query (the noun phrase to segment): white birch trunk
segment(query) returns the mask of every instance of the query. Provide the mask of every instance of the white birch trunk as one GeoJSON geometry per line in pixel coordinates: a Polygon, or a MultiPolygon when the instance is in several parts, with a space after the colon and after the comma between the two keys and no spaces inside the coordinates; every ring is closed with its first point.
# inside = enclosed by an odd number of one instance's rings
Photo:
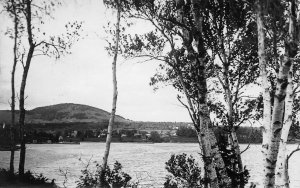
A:
{"type": "Polygon", "coordinates": [[[230,179],[227,174],[226,168],[222,157],[219,150],[216,138],[211,126],[211,122],[209,116],[209,112],[208,108],[206,104],[202,105],[200,105],[201,111],[199,119],[200,121],[200,131],[198,137],[202,147],[203,157],[205,165],[204,168],[205,168],[205,172],[208,177],[210,181],[210,184],[209,184],[211,188],[219,188],[231,187],[231,183],[230,179]]]}
{"type": "Polygon", "coordinates": [[[285,101],[285,107],[284,120],[282,130],[281,137],[279,145],[279,149],[278,153],[276,169],[275,186],[277,188],[288,188],[289,186],[289,181],[287,165],[287,151],[286,147],[289,131],[292,124],[292,119],[293,99],[293,92],[292,75],[292,71],[291,69],[289,76],[288,81],[289,79],[289,83],[287,87],[287,95],[285,101]]]}
{"type": "Polygon", "coordinates": [[[289,179],[287,165],[287,151],[286,147],[289,131],[292,124],[293,98],[294,100],[293,85],[293,59],[296,55],[298,49],[297,45],[296,32],[296,5],[295,1],[291,1],[290,4],[289,32],[289,34],[285,48],[285,52],[284,63],[289,65],[290,63],[290,68],[287,76],[288,78],[288,84],[286,89],[285,108],[284,116],[284,120],[281,132],[277,162],[276,168],[276,172],[275,187],[278,188],[289,188],[289,179]],[[291,46],[296,48],[291,50],[291,46]]]}
{"type": "Polygon", "coordinates": [[[112,109],[111,113],[108,127],[108,131],[106,141],[106,145],[104,154],[103,161],[101,168],[100,179],[100,187],[109,187],[104,180],[104,173],[106,169],[107,165],[108,158],[110,150],[111,141],[112,137],[113,124],[114,124],[116,110],[117,98],[118,93],[117,91],[117,87],[116,68],[117,58],[118,54],[120,30],[120,16],[121,12],[120,5],[120,0],[118,0],[117,3],[117,15],[116,34],[116,40],[114,52],[114,57],[112,65],[113,88],[113,96],[112,109]]]}
{"type": "MultiPolygon", "coordinates": [[[[229,63],[225,53],[226,53],[224,48],[223,51],[223,59],[224,65],[223,63],[224,69],[223,75],[224,77],[224,84],[221,80],[223,87],[226,96],[226,100],[228,107],[228,125],[230,129],[230,134],[228,135],[229,139],[229,144],[233,147],[235,156],[236,156],[237,160],[238,161],[236,166],[233,168],[235,168],[234,171],[238,173],[243,173],[244,170],[242,162],[239,144],[234,126],[233,117],[233,113],[232,94],[230,89],[229,74],[229,67],[230,63],[229,63]]],[[[240,181],[243,179],[239,179],[240,181]]],[[[225,45],[220,45],[223,46],[225,45]]]]}
{"type": "Polygon", "coordinates": [[[256,16],[257,20],[258,40],[258,52],[260,71],[260,75],[263,98],[263,118],[262,133],[263,137],[262,148],[263,160],[264,170],[263,181],[264,187],[268,187],[268,186],[270,182],[270,174],[272,174],[272,170],[268,168],[268,158],[270,150],[269,149],[269,144],[271,140],[271,105],[271,99],[268,80],[267,75],[266,65],[265,44],[265,34],[263,20],[263,13],[260,0],[258,0],[257,3],[256,16]]]}

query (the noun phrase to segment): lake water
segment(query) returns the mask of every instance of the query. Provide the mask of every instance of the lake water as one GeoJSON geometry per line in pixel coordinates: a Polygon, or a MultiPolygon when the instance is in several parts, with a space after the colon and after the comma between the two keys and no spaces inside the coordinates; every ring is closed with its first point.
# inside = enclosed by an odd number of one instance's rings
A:
{"type": "MultiPolygon", "coordinates": [[[[168,174],[165,168],[165,162],[169,159],[171,154],[178,154],[183,153],[192,154],[201,164],[201,160],[199,154],[199,145],[195,143],[160,143],[156,144],[130,143],[112,143],[109,160],[109,164],[113,164],[117,160],[123,165],[124,171],[130,174],[134,180],[138,181],[145,187],[160,187],[164,181],[164,177],[168,174]]],[[[68,187],[76,187],[76,181],[81,174],[80,170],[90,161],[96,161],[101,162],[105,147],[105,143],[82,143],[79,145],[50,144],[28,144],[27,148],[25,168],[37,173],[42,173],[49,179],[56,179],[56,183],[62,186],[64,179],[62,171],[67,172],[68,181],[64,184],[68,187]]],[[[261,183],[263,166],[262,165],[262,155],[260,151],[261,145],[251,145],[249,149],[242,154],[243,163],[250,171],[251,178],[249,182],[257,183],[257,187],[262,187],[261,183]]],[[[290,160],[289,170],[291,183],[290,188],[300,188],[300,152],[296,152],[290,160]]],[[[0,151],[0,168],[9,168],[9,152],[0,151]]],[[[19,152],[16,152],[16,159],[15,168],[18,167],[19,152]]],[[[296,148],[298,145],[288,145],[288,150],[290,151],[296,148]]],[[[242,151],[247,145],[241,145],[242,151]]],[[[92,162],[91,166],[96,165],[92,162]]]]}

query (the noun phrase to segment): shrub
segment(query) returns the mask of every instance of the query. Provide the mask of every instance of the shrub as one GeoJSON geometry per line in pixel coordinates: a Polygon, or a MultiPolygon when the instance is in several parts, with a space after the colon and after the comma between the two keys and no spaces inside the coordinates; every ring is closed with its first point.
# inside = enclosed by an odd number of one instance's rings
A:
{"type": "Polygon", "coordinates": [[[153,142],[162,142],[162,138],[160,136],[158,132],[154,131],[153,130],[150,134],[149,140],[153,142]]]}
{"type": "Polygon", "coordinates": [[[171,155],[171,157],[166,163],[166,170],[172,175],[167,175],[165,184],[164,185],[165,188],[180,188],[187,187],[200,188],[202,187],[201,170],[199,166],[195,161],[195,159],[191,156],[187,157],[187,154],[183,153],[184,154],[176,155],[171,155]]]}
{"type": "Polygon", "coordinates": [[[39,185],[45,187],[45,186],[49,187],[53,187],[54,185],[54,179],[52,180],[51,181],[42,174],[36,175],[30,171],[25,172],[24,175],[20,176],[19,174],[12,173],[9,171],[4,169],[0,169],[0,185],[18,185],[22,184],[27,185],[39,185]]]}
{"type": "Polygon", "coordinates": [[[191,127],[180,126],[177,130],[176,133],[177,136],[184,137],[192,137],[196,138],[197,137],[197,133],[195,129],[191,127]]]}
{"type": "MultiPolygon", "coordinates": [[[[108,165],[107,167],[104,175],[105,183],[112,187],[126,187],[130,186],[128,182],[132,179],[130,175],[122,171],[122,165],[117,161],[116,161],[113,166],[113,167],[112,171],[108,165]]],[[[91,187],[92,187],[98,184],[100,180],[100,170],[101,168],[99,164],[96,164],[97,169],[95,173],[91,172],[88,168],[88,164],[85,169],[81,171],[83,173],[82,174],[79,179],[80,180],[76,182],[78,188],[91,187]]]]}
{"type": "Polygon", "coordinates": [[[117,161],[116,161],[112,170],[109,169],[111,168],[107,168],[106,173],[106,181],[114,187],[125,187],[127,186],[129,181],[132,179],[129,174],[126,173],[122,171],[122,165],[117,161]]]}

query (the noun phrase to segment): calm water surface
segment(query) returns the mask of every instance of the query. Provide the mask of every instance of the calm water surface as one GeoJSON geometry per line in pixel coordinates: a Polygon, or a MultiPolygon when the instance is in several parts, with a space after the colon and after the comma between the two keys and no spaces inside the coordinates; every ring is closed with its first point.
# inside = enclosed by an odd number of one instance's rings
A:
{"type": "MultiPolygon", "coordinates": [[[[54,178],[59,185],[63,184],[64,179],[62,171],[67,172],[68,180],[65,185],[68,187],[76,187],[76,181],[81,174],[80,170],[91,160],[91,167],[95,166],[94,161],[101,162],[102,156],[104,152],[105,143],[81,143],[80,145],[48,144],[31,144],[27,145],[25,168],[37,173],[42,173],[50,179],[54,178]]],[[[201,160],[199,154],[199,144],[171,143],[148,144],[136,143],[112,143],[110,155],[108,163],[112,164],[117,160],[123,165],[124,171],[130,174],[134,180],[139,181],[147,187],[152,184],[152,187],[160,187],[161,186],[167,173],[165,169],[165,162],[169,159],[171,154],[178,154],[183,153],[192,154],[201,164],[201,160]]],[[[260,145],[251,145],[249,149],[242,154],[243,163],[250,171],[251,178],[249,182],[255,182],[258,186],[256,187],[261,187],[262,173],[263,168],[262,163],[262,155],[260,151],[260,145]]],[[[294,154],[290,161],[289,170],[291,182],[291,188],[300,188],[300,152],[294,154]]],[[[9,152],[0,152],[0,167],[5,168],[9,168],[9,152]]],[[[288,150],[290,151],[297,147],[296,145],[288,145],[288,150]]],[[[17,151],[15,167],[18,167],[18,158],[19,153],[17,151]]],[[[247,145],[241,145],[242,151],[247,145]]]]}

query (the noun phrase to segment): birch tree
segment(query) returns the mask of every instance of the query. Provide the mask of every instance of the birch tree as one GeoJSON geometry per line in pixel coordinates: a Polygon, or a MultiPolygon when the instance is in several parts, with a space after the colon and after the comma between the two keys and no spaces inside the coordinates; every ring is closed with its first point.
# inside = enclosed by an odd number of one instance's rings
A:
{"type": "Polygon", "coordinates": [[[28,75],[32,60],[35,56],[44,55],[48,56],[52,56],[56,58],[60,58],[64,54],[69,53],[68,49],[69,50],[73,43],[77,41],[79,36],[79,32],[78,32],[81,28],[81,23],[77,22],[71,23],[68,25],[66,25],[67,31],[66,35],[62,35],[58,37],[54,36],[49,36],[49,38],[46,38],[46,33],[41,31],[37,23],[44,24],[43,18],[51,15],[51,13],[54,9],[54,7],[58,4],[54,2],[40,2],[34,1],[38,4],[34,4],[32,0],[18,0],[18,3],[20,6],[18,14],[19,22],[24,24],[25,30],[24,35],[27,39],[27,44],[24,38],[21,42],[25,50],[22,54],[21,62],[23,67],[21,84],[20,88],[19,97],[19,109],[20,113],[19,118],[20,133],[21,148],[20,153],[19,170],[19,174],[22,176],[24,173],[26,151],[25,142],[26,144],[25,135],[25,117],[26,113],[25,106],[25,97],[26,99],[25,91],[27,80],[28,75]]]}
{"type": "MultiPolygon", "coordinates": [[[[218,147],[216,138],[213,132],[213,126],[209,116],[209,110],[207,104],[207,84],[206,77],[207,73],[206,67],[210,65],[203,40],[202,25],[200,11],[200,6],[195,2],[189,2],[181,4],[170,1],[163,2],[146,2],[138,10],[128,12],[128,17],[131,17],[147,21],[153,25],[154,29],[142,36],[135,35],[134,37],[123,35],[124,43],[124,53],[130,56],[153,59],[163,62],[166,65],[160,65],[166,68],[172,85],[184,94],[187,100],[187,104],[184,104],[180,97],[177,97],[188,110],[195,127],[198,133],[198,137],[203,157],[205,173],[206,187],[230,187],[230,179],[227,174],[226,168],[218,147]],[[167,49],[167,54],[160,53],[167,49]],[[191,23],[190,20],[196,20],[191,23]],[[181,41],[181,44],[175,41],[181,41]],[[199,44],[194,46],[193,43],[199,44]],[[129,38],[129,42],[125,39],[129,38]]],[[[165,79],[160,77],[159,79],[165,79]]]]}
{"type": "Polygon", "coordinates": [[[262,5],[260,1],[257,1],[256,9],[257,13],[256,12],[257,18],[258,42],[258,54],[260,67],[261,85],[261,86],[263,90],[263,105],[264,103],[263,112],[263,139],[262,148],[264,167],[264,186],[268,185],[268,180],[267,178],[271,176],[269,175],[271,172],[269,168],[266,168],[267,162],[267,156],[269,139],[271,132],[270,133],[271,127],[271,99],[266,70],[266,64],[265,43],[265,34],[263,21],[263,17],[264,17],[262,5]]]}
{"type": "MultiPolygon", "coordinates": [[[[100,172],[100,179],[99,186],[102,187],[109,187],[109,186],[105,181],[105,172],[107,167],[107,163],[109,155],[111,142],[112,137],[112,133],[114,122],[116,110],[117,98],[118,93],[117,90],[117,85],[116,66],[118,54],[119,47],[120,29],[121,9],[121,0],[116,0],[115,3],[117,11],[117,19],[115,33],[115,40],[114,38],[115,44],[112,49],[113,51],[113,56],[114,56],[112,64],[113,91],[113,95],[112,110],[110,116],[108,127],[105,150],[102,164],[100,172]]],[[[105,3],[109,3],[111,2],[107,2],[105,3]]]]}
{"type": "Polygon", "coordinates": [[[284,104],[284,115],[282,124],[281,133],[279,144],[279,148],[277,160],[275,182],[275,187],[289,187],[289,181],[288,170],[287,165],[288,155],[286,147],[289,131],[291,126],[293,122],[292,118],[293,116],[293,103],[295,95],[295,92],[293,84],[294,74],[293,64],[296,59],[296,56],[298,52],[299,34],[299,20],[297,18],[298,3],[294,0],[289,1],[289,26],[288,35],[285,42],[285,51],[282,64],[283,62],[287,66],[286,69],[288,69],[285,77],[287,86],[286,87],[286,96],[284,104]]]}
{"type": "Polygon", "coordinates": [[[266,37],[266,25],[270,26],[264,21],[268,18],[266,14],[279,23],[278,18],[274,17],[268,10],[268,6],[279,7],[273,14],[279,14],[283,15],[285,11],[285,5],[279,1],[271,2],[269,5],[262,1],[257,1],[256,8],[258,36],[258,52],[260,64],[261,84],[263,91],[264,110],[263,123],[263,142],[262,146],[264,166],[264,187],[275,187],[275,177],[276,179],[276,187],[288,186],[288,181],[285,173],[286,171],[286,156],[285,151],[288,134],[292,121],[292,111],[294,93],[293,84],[293,62],[296,57],[298,49],[296,30],[296,5],[294,1],[289,2],[291,7],[286,11],[289,13],[288,30],[286,33],[284,27],[281,31],[283,37],[278,39],[278,31],[272,29],[273,35],[268,35],[273,42],[272,44],[265,42],[269,40],[266,37]],[[267,49],[272,49],[274,58],[269,58],[266,52],[267,49]],[[284,48],[284,52],[281,56],[278,52],[280,47],[284,48]],[[270,68],[268,69],[273,64],[275,71],[272,73],[270,68]],[[284,45],[282,47],[278,45],[281,41],[284,45]]]}
{"type": "MultiPolygon", "coordinates": [[[[247,95],[241,96],[244,91],[248,89],[249,85],[254,83],[258,73],[258,68],[256,44],[254,28],[255,23],[252,14],[251,7],[251,3],[248,4],[240,1],[209,1],[209,17],[206,25],[205,34],[205,40],[211,52],[211,57],[214,62],[214,67],[211,68],[213,72],[212,79],[217,77],[219,84],[211,84],[211,95],[217,95],[221,92],[222,96],[212,97],[210,108],[217,114],[217,118],[221,120],[220,126],[224,129],[229,142],[224,149],[230,147],[234,149],[233,156],[230,160],[235,162],[227,169],[235,169],[230,172],[233,186],[242,186],[247,182],[244,182],[246,178],[244,172],[244,167],[242,163],[241,154],[236,133],[236,129],[246,121],[256,117],[252,115],[257,105],[258,99],[247,98],[247,95]],[[225,102],[220,102],[219,98],[223,98],[225,102]],[[215,86],[220,85],[222,90],[215,86]]],[[[254,113],[257,117],[258,114],[254,113]]]]}
{"type": "Polygon", "coordinates": [[[11,144],[10,163],[10,171],[13,175],[14,171],[14,166],[15,146],[15,77],[16,67],[18,60],[18,51],[19,31],[21,31],[22,33],[19,23],[18,13],[19,13],[18,9],[19,4],[14,0],[10,0],[4,3],[6,3],[4,6],[6,10],[10,15],[13,21],[13,25],[14,25],[12,32],[13,33],[9,33],[10,37],[14,39],[13,54],[13,64],[11,74],[11,117],[10,134],[11,144]]]}
{"type": "MultiPolygon", "coordinates": [[[[156,60],[162,62],[161,67],[165,73],[159,73],[154,76],[152,80],[152,84],[162,81],[172,85],[182,93],[187,101],[186,105],[182,100],[184,98],[180,95],[178,99],[188,110],[196,130],[200,131],[200,125],[197,117],[202,113],[198,105],[201,95],[198,93],[201,89],[198,83],[205,79],[198,76],[197,63],[193,63],[193,54],[198,53],[197,42],[193,41],[194,35],[202,36],[204,47],[202,51],[207,58],[204,72],[206,82],[212,85],[212,78],[217,76],[215,72],[221,72],[225,74],[219,78],[224,80],[223,76],[227,76],[229,81],[224,85],[224,91],[221,89],[214,89],[220,92],[226,94],[228,103],[233,103],[235,111],[231,114],[230,118],[236,118],[228,127],[228,117],[227,110],[220,107],[225,105],[220,103],[214,104],[206,96],[209,110],[219,113],[225,128],[234,134],[236,127],[233,127],[233,123],[240,124],[251,115],[251,110],[255,107],[253,102],[241,102],[240,98],[241,88],[254,81],[257,74],[256,67],[257,67],[256,52],[256,42],[249,35],[254,34],[254,26],[255,22],[247,21],[252,13],[249,6],[243,10],[248,15],[244,18],[236,18],[230,13],[231,7],[225,2],[221,5],[217,4],[211,5],[215,2],[206,1],[206,7],[201,8],[202,13],[203,11],[201,26],[203,34],[196,33],[197,29],[195,29],[192,21],[196,20],[192,11],[192,3],[188,4],[184,7],[180,8],[179,3],[173,4],[168,1],[153,5],[149,4],[148,9],[144,8],[140,8],[136,14],[132,12],[128,16],[150,22],[155,29],[143,35],[136,35],[130,39],[130,42],[124,42],[124,52],[131,57],[135,57],[144,58],[145,61],[152,60],[156,60]],[[226,57],[226,61],[230,61],[227,71],[223,72],[214,65],[214,54],[219,53],[219,56],[223,54],[223,50],[229,51],[231,50],[230,57],[226,57]],[[221,36],[223,41],[230,43],[228,46],[233,46],[228,50],[227,45],[220,47],[219,43],[221,36]],[[234,30],[241,30],[240,35],[237,40],[233,40],[234,30]],[[233,25],[242,20],[247,23],[238,27],[233,25]],[[233,89],[239,88],[229,95],[227,88],[233,89]],[[243,104],[247,106],[244,111],[240,108],[243,104]],[[220,16],[218,12],[225,12],[224,17],[220,16]],[[221,9],[226,6],[226,11],[221,9]],[[219,33],[226,33],[220,36],[219,33]],[[223,29],[227,28],[227,33],[223,29]],[[219,23],[222,27],[218,28],[219,23]]],[[[236,139],[232,139],[232,134],[228,134],[234,143],[234,157],[231,156],[230,161],[236,161],[233,168],[231,164],[225,164],[227,171],[230,171],[232,180],[231,186],[236,186],[236,183],[244,179],[243,174],[244,168],[241,162],[238,148],[238,143],[236,139]]],[[[242,3],[235,2],[229,5],[243,7],[242,3]]],[[[212,91],[206,86],[206,94],[213,95],[208,93],[212,91]]],[[[123,36],[125,41],[132,36],[123,36]]],[[[200,136],[198,141],[202,143],[200,136]]],[[[232,110],[233,105],[229,108],[232,110]]],[[[234,10],[238,12],[241,10],[234,10]]],[[[209,176],[207,173],[205,177],[209,176]]]]}

